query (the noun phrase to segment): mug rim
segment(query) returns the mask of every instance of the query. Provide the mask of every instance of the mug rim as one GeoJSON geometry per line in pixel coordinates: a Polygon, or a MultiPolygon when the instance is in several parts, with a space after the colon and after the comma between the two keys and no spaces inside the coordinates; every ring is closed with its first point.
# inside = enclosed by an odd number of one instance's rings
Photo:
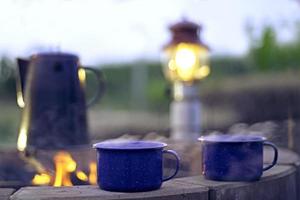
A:
{"type": "Polygon", "coordinates": [[[234,134],[220,134],[218,135],[212,135],[202,136],[197,139],[198,141],[203,142],[214,142],[231,143],[235,143],[252,142],[263,142],[267,140],[267,138],[263,136],[259,135],[252,135],[234,134]]]}
{"type": "Polygon", "coordinates": [[[138,140],[135,140],[131,141],[106,141],[93,144],[93,148],[97,149],[116,150],[136,150],[155,149],[161,149],[167,146],[167,144],[162,142],[154,141],[138,140]]]}

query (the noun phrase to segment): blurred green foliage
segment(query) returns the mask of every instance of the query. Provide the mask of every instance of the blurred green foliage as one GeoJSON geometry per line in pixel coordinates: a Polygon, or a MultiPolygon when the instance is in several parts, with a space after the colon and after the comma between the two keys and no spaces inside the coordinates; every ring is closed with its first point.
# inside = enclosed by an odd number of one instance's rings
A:
{"type": "MultiPolygon", "coordinates": [[[[130,102],[130,97],[129,93],[130,87],[130,70],[131,65],[125,63],[123,67],[119,67],[115,65],[111,65],[110,68],[105,67],[102,71],[106,86],[105,93],[102,99],[101,100],[101,104],[105,104],[105,106],[109,106],[114,108],[117,109],[121,109],[124,107],[128,107],[130,102]]],[[[87,96],[91,96],[92,93],[97,89],[96,86],[95,81],[89,83],[89,80],[91,80],[91,75],[87,73],[87,96]]]]}
{"type": "Polygon", "coordinates": [[[271,26],[267,26],[263,31],[262,36],[257,41],[253,41],[253,45],[250,51],[248,56],[253,62],[253,66],[256,70],[261,71],[281,70],[294,69],[300,69],[300,25],[299,30],[296,39],[292,41],[285,43],[279,43],[276,37],[276,33],[271,26]]]}
{"type": "Polygon", "coordinates": [[[15,85],[15,79],[14,72],[15,67],[14,63],[9,57],[5,56],[4,55],[1,59],[0,57],[0,95],[1,99],[10,99],[15,97],[15,90],[16,92],[15,85]]]}
{"type": "Polygon", "coordinates": [[[9,142],[14,142],[14,141],[16,134],[15,135],[17,128],[17,124],[13,119],[9,119],[5,118],[6,119],[0,120],[0,136],[1,140],[9,142]]]}
{"type": "Polygon", "coordinates": [[[134,74],[133,71],[137,68],[143,68],[147,74],[147,79],[145,85],[145,97],[147,104],[143,109],[155,109],[165,111],[167,107],[168,99],[166,95],[165,95],[168,83],[164,78],[161,68],[161,64],[158,62],[147,62],[142,61],[134,63],[129,64],[109,65],[101,66],[106,82],[106,93],[102,101],[103,106],[105,106],[123,109],[134,109],[138,108],[135,104],[134,99],[131,98],[132,90],[133,89],[132,84],[140,84],[131,82],[134,74]]]}

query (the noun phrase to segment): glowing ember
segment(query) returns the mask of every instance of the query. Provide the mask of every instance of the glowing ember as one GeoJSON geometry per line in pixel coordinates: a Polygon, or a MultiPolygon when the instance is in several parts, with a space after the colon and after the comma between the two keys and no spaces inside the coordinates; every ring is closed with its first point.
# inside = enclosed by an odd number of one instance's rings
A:
{"type": "Polygon", "coordinates": [[[82,171],[77,171],[76,174],[77,178],[83,181],[88,181],[88,176],[82,171]]]}
{"type": "Polygon", "coordinates": [[[32,184],[37,185],[49,185],[49,184],[51,181],[51,177],[50,175],[45,173],[40,173],[42,174],[36,174],[33,179],[32,182],[32,184]]]}

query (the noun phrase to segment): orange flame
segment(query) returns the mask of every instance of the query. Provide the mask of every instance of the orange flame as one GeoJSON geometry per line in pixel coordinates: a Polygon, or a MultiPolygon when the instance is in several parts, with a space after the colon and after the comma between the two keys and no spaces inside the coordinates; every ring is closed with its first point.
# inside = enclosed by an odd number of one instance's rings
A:
{"type": "Polygon", "coordinates": [[[73,185],[70,178],[70,173],[74,172],[76,169],[76,163],[68,152],[60,151],[62,152],[58,152],[54,157],[55,167],[55,176],[54,185],[52,185],[56,187],[63,186],[71,186],[73,185]]]}
{"type": "Polygon", "coordinates": [[[97,183],[97,167],[95,162],[91,162],[89,165],[89,169],[90,171],[88,175],[84,172],[80,170],[77,170],[77,165],[75,161],[72,157],[71,154],[65,151],[59,151],[53,158],[55,166],[55,171],[54,175],[48,172],[44,171],[43,171],[38,174],[36,174],[32,180],[32,184],[37,185],[52,185],[56,187],[65,186],[73,186],[73,184],[71,180],[71,173],[75,173],[77,178],[82,181],[90,183],[92,185],[96,185],[97,183]]]}
{"type": "Polygon", "coordinates": [[[91,162],[89,168],[90,168],[89,181],[91,185],[96,185],[97,183],[97,166],[95,162],[91,162]]]}

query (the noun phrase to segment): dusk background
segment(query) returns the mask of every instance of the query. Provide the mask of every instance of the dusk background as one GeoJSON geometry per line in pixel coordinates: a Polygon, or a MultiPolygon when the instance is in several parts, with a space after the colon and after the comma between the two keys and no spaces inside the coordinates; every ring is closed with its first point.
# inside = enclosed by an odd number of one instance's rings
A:
{"type": "MultiPolygon", "coordinates": [[[[106,80],[107,90],[102,100],[89,110],[89,121],[91,133],[94,139],[113,137],[132,133],[136,134],[157,131],[163,133],[169,130],[169,109],[170,97],[167,92],[171,84],[163,77],[161,61],[162,48],[170,39],[169,26],[183,19],[190,20],[203,26],[200,34],[203,42],[209,46],[211,57],[211,75],[201,82],[199,90],[203,107],[202,114],[202,122],[203,132],[218,130],[227,131],[241,123],[245,127],[258,123],[271,122],[271,126],[267,125],[267,130],[288,119],[294,120],[300,117],[299,103],[300,67],[300,2],[295,0],[255,0],[251,1],[237,0],[220,1],[216,0],[155,0],[151,1],[141,0],[89,0],[85,1],[75,0],[45,0],[39,1],[3,0],[0,7],[0,54],[2,58],[0,62],[0,146],[14,146],[16,142],[21,110],[17,105],[15,93],[15,57],[27,57],[41,51],[57,51],[74,53],[78,55],[83,66],[91,66],[102,70],[106,80]]],[[[87,98],[93,93],[95,80],[93,76],[88,73],[87,98]]]]}

